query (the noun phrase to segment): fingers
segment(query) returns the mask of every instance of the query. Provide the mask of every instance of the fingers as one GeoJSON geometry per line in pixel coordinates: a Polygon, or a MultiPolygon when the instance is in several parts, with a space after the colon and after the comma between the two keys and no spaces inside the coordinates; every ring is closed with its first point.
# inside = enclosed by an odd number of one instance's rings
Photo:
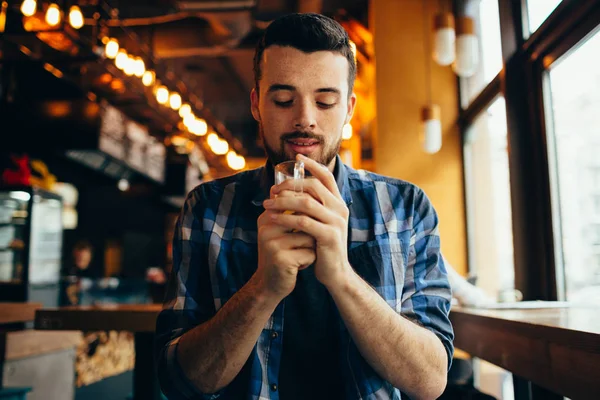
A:
{"type": "Polygon", "coordinates": [[[280,244],[282,248],[287,249],[299,249],[303,248],[308,249],[316,249],[316,243],[315,239],[311,236],[304,233],[288,233],[283,236],[276,241],[280,244]]]}
{"type": "Polygon", "coordinates": [[[267,210],[259,216],[257,222],[258,238],[264,241],[273,239],[285,234],[288,230],[280,226],[276,226],[272,221],[271,215],[277,211],[273,211],[267,210]]]}
{"type": "Polygon", "coordinates": [[[301,249],[310,249],[314,250],[316,247],[315,239],[309,235],[300,232],[294,233],[287,232],[278,237],[266,240],[262,239],[261,242],[264,243],[264,248],[271,253],[273,253],[284,250],[301,249]]]}
{"type": "Polygon", "coordinates": [[[315,248],[315,239],[309,235],[302,233],[291,232],[291,230],[281,225],[273,223],[272,214],[280,212],[274,211],[266,211],[259,217],[258,224],[258,230],[257,234],[259,243],[264,243],[270,246],[273,246],[273,250],[282,249],[305,248],[315,248]]]}
{"type": "Polygon", "coordinates": [[[339,231],[333,225],[325,224],[306,215],[274,213],[270,217],[275,223],[284,227],[289,230],[293,230],[298,232],[302,232],[315,238],[318,243],[325,244],[336,241],[335,233],[339,231]]]}
{"type": "Polygon", "coordinates": [[[269,217],[271,220],[273,215],[277,213],[282,213],[287,215],[292,214],[300,214],[308,216],[326,224],[340,222],[333,211],[327,208],[321,204],[312,197],[306,194],[301,194],[303,195],[280,197],[274,199],[270,199],[264,202],[264,207],[270,212],[269,217]]]}
{"type": "Polygon", "coordinates": [[[330,192],[321,182],[316,179],[309,178],[304,180],[303,193],[298,194],[293,192],[293,183],[291,180],[285,181],[278,185],[276,185],[271,188],[271,199],[287,196],[290,196],[306,194],[311,196],[317,201],[326,207],[332,209],[336,209],[346,206],[341,196],[330,192]]]}
{"type": "Polygon", "coordinates": [[[296,249],[280,252],[278,256],[281,263],[280,265],[290,264],[291,263],[301,270],[312,264],[316,261],[316,252],[313,250],[303,248],[301,249],[296,249]]]}
{"type": "Polygon", "coordinates": [[[296,160],[304,162],[305,169],[306,169],[323,184],[326,189],[336,197],[341,199],[341,195],[338,188],[336,183],[335,178],[329,169],[323,165],[305,156],[298,154],[296,160]]]}

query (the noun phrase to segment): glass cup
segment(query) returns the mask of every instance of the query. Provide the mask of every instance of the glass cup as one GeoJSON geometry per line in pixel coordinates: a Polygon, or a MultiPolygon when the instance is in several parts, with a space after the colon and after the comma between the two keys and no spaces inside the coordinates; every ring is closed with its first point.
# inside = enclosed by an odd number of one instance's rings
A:
{"type": "Polygon", "coordinates": [[[517,289],[503,289],[505,290],[501,290],[498,292],[497,301],[500,303],[509,303],[522,301],[523,297],[523,296],[522,292],[517,289]]]}
{"type": "MultiPolygon", "coordinates": [[[[294,193],[303,193],[303,183],[304,179],[312,177],[309,171],[304,170],[304,163],[301,161],[287,161],[279,164],[274,167],[275,175],[275,186],[287,180],[294,180],[294,193]]],[[[282,213],[285,214],[294,214],[292,210],[287,210],[282,213]]],[[[297,232],[295,229],[291,232],[297,232]]]]}
{"type": "Polygon", "coordinates": [[[302,161],[286,161],[279,164],[274,167],[275,173],[275,186],[285,181],[290,179],[294,180],[294,191],[297,193],[303,193],[303,183],[304,179],[312,176],[309,171],[305,171],[304,164],[302,161]]]}

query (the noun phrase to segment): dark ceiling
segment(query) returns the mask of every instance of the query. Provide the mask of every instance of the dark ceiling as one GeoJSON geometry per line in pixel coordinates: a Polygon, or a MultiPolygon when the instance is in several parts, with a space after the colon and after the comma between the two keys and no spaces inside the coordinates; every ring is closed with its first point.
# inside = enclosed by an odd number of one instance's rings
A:
{"type": "MultiPolygon", "coordinates": [[[[178,118],[173,111],[168,115],[161,114],[142,84],[121,75],[123,84],[118,91],[101,85],[102,76],[110,73],[113,81],[120,73],[109,60],[103,60],[94,53],[93,45],[86,47],[80,44],[86,40],[90,43],[105,35],[116,37],[126,51],[145,56],[147,67],[157,70],[157,77],[172,90],[178,90],[186,102],[190,102],[199,116],[203,117],[242,154],[251,157],[262,157],[263,153],[258,140],[256,124],[250,113],[249,94],[253,84],[252,60],[255,46],[260,36],[270,21],[279,16],[294,12],[317,12],[334,17],[343,13],[368,26],[368,0],[193,0],[189,1],[163,0],[134,0],[105,2],[97,0],[79,2],[86,19],[86,26],[78,32],[80,50],[70,56],[51,50],[41,50],[25,35],[13,34],[9,39],[14,46],[3,46],[2,58],[9,59],[12,51],[14,56],[24,58],[17,50],[23,43],[35,53],[28,58],[38,60],[37,66],[20,64],[12,73],[26,77],[20,87],[30,86],[30,90],[20,90],[21,96],[33,93],[40,87],[33,69],[39,69],[40,63],[49,62],[64,72],[64,78],[71,86],[57,86],[49,81],[55,77],[46,77],[46,86],[50,87],[42,97],[69,97],[71,92],[93,92],[107,99],[131,117],[147,125],[158,135],[166,136],[177,131],[178,118]],[[99,21],[90,17],[98,11],[99,21]]],[[[21,2],[13,0],[10,4],[15,18],[21,2]]]]}
{"type": "Polygon", "coordinates": [[[262,156],[262,150],[258,146],[256,124],[250,113],[249,93],[253,86],[252,60],[255,46],[263,30],[273,18],[293,12],[315,12],[333,16],[343,9],[366,24],[368,8],[367,0],[240,0],[210,1],[203,0],[185,1],[149,1],[136,0],[119,2],[119,25],[136,34],[142,42],[147,44],[156,60],[185,83],[189,91],[197,95],[216,118],[221,121],[234,137],[240,140],[247,156],[262,156]]]}

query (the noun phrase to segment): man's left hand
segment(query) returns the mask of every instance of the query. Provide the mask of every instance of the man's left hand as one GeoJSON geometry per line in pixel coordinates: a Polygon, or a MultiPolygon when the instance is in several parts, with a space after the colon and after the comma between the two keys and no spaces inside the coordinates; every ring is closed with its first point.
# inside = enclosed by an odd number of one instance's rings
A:
{"type": "Polygon", "coordinates": [[[292,196],[276,196],[284,191],[294,191],[294,180],[287,180],[271,189],[272,198],[264,203],[265,208],[269,210],[282,211],[277,213],[273,213],[271,217],[276,223],[292,230],[301,231],[315,238],[316,247],[315,275],[320,282],[330,289],[336,285],[344,282],[352,268],[348,262],[347,251],[347,238],[349,211],[340,193],[333,175],[327,168],[313,160],[299,155],[297,161],[303,161],[306,169],[311,173],[314,178],[306,178],[303,182],[303,193],[292,196]],[[292,210],[294,214],[283,212],[292,210]]]}

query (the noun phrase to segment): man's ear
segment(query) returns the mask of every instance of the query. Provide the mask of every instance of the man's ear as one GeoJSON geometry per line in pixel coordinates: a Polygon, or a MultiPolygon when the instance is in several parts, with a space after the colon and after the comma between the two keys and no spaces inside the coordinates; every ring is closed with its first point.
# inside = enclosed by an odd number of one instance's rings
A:
{"type": "Polygon", "coordinates": [[[258,93],[256,88],[253,88],[250,95],[251,105],[251,111],[254,118],[257,122],[260,122],[259,103],[259,98],[258,93]]]}
{"type": "Polygon", "coordinates": [[[357,100],[357,97],[355,93],[352,93],[348,101],[348,105],[347,114],[345,122],[345,124],[349,123],[353,116],[357,100]]]}

